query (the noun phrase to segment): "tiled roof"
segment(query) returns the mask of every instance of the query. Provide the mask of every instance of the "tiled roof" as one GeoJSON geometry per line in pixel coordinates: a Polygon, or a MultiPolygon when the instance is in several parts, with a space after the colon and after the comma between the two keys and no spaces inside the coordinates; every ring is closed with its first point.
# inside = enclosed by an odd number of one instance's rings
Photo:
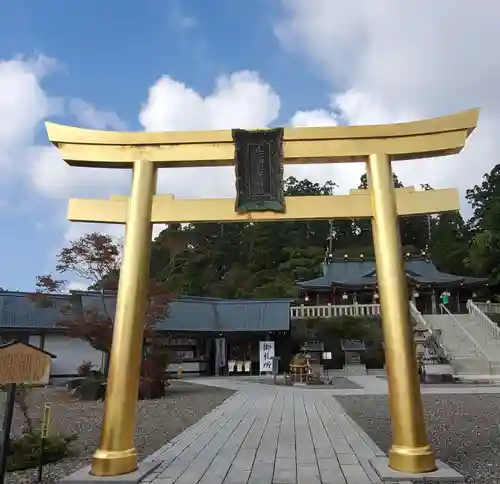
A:
{"type": "MultiPolygon", "coordinates": [[[[375,260],[340,260],[323,265],[323,275],[315,279],[304,281],[298,283],[299,287],[306,289],[324,289],[334,287],[347,288],[354,287],[361,288],[374,286],[377,282],[375,260]]],[[[489,281],[485,278],[474,278],[443,273],[439,271],[432,262],[422,258],[405,260],[405,267],[407,278],[411,281],[423,285],[446,286],[458,285],[462,284],[467,285],[484,285],[489,281]]]]}
{"type": "MultiPolygon", "coordinates": [[[[169,317],[158,323],[158,329],[170,331],[201,331],[214,332],[237,331],[285,331],[289,329],[290,313],[289,315],[290,300],[286,299],[268,300],[227,300],[212,298],[182,297],[170,302],[169,317]]],[[[60,311],[67,303],[69,295],[60,295],[50,296],[51,301],[55,307],[41,308],[36,306],[27,293],[6,293],[0,293],[0,329],[24,329],[33,328],[49,330],[60,328],[57,321],[63,318],[60,311]]],[[[76,292],[71,296],[76,308],[81,310],[93,307],[102,307],[102,299],[98,293],[84,292],[76,292]]],[[[104,299],[108,314],[113,316],[115,312],[116,300],[113,295],[107,295],[104,299]]]]}

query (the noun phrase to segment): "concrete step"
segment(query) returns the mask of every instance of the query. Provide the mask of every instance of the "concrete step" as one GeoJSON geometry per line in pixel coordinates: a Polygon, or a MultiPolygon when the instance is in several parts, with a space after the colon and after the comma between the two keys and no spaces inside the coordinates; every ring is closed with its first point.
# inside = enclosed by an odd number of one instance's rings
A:
{"type": "MultiPolygon", "coordinates": [[[[460,325],[472,327],[473,322],[469,320],[463,322],[459,320],[459,322],[449,315],[425,315],[424,317],[432,328],[441,330],[441,338],[443,346],[452,357],[451,363],[455,373],[472,375],[477,374],[490,374],[490,363],[483,353],[477,348],[470,336],[474,338],[472,331],[479,333],[478,337],[481,341],[485,340],[484,335],[474,328],[469,332],[470,337],[466,332],[462,329],[460,325]]],[[[482,350],[492,359],[494,359],[484,350],[479,341],[477,341],[482,350]]]]}
{"type": "MultiPolygon", "coordinates": [[[[475,357],[475,358],[461,358],[453,358],[451,362],[453,369],[455,374],[467,374],[471,375],[484,374],[490,374],[490,365],[487,360],[475,357]]],[[[493,367],[491,373],[496,373],[493,367]]]]}

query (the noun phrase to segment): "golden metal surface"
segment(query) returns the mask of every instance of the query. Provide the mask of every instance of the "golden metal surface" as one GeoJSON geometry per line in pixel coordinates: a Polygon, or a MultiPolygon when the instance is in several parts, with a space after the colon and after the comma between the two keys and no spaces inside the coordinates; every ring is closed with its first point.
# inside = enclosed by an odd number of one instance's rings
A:
{"type": "Polygon", "coordinates": [[[389,465],[395,470],[420,473],[429,472],[436,469],[434,453],[428,442],[425,427],[416,360],[412,324],[409,311],[409,300],[398,224],[391,166],[389,158],[386,154],[375,154],[370,156],[368,163],[370,176],[373,210],[376,229],[374,233],[377,277],[379,288],[389,392],[389,401],[392,431],[392,446],[389,452],[389,465]]]}
{"type": "MultiPolygon", "coordinates": [[[[177,199],[172,195],[158,195],[154,197],[151,223],[170,223],[211,222],[215,221],[226,222],[303,220],[318,220],[367,218],[372,216],[370,193],[365,189],[363,193],[356,193],[349,195],[286,197],[286,213],[260,212],[241,214],[235,212],[235,199],[177,199]]],[[[397,208],[399,216],[455,211],[459,209],[459,201],[458,190],[449,189],[426,191],[418,191],[403,188],[396,190],[397,208]]],[[[113,196],[110,200],[70,199],[68,209],[68,220],[75,222],[101,222],[117,224],[125,223],[128,205],[126,196],[113,196]]]]}
{"type": "Polygon", "coordinates": [[[137,467],[137,455],[133,445],[136,417],[136,411],[143,338],[143,324],[145,319],[152,229],[151,220],[152,201],[155,188],[155,165],[147,161],[135,161],[134,166],[132,187],[128,210],[123,262],[121,267],[109,371],[107,385],[104,415],[99,448],[94,455],[92,461],[91,474],[99,476],[114,476],[134,472],[137,467]]]}
{"type": "MultiPolygon", "coordinates": [[[[347,138],[370,138],[377,137],[381,138],[440,133],[451,131],[473,130],[477,123],[479,112],[478,107],[449,115],[410,122],[379,125],[291,128],[284,128],[284,141],[308,141],[347,138]]],[[[117,145],[142,145],[220,143],[233,143],[231,130],[146,132],[119,132],[87,129],[46,122],[46,128],[49,140],[54,143],[117,145]]]]}
{"type": "MultiPolygon", "coordinates": [[[[355,162],[365,161],[370,154],[381,152],[389,154],[392,160],[400,160],[447,155],[459,152],[463,147],[467,137],[476,126],[479,109],[474,109],[452,115],[416,122],[385,125],[286,129],[284,135],[284,161],[289,164],[355,162]]],[[[174,167],[221,166],[234,164],[234,146],[230,130],[174,133],[151,133],[147,132],[123,133],[82,129],[50,123],[46,123],[49,138],[59,149],[65,161],[72,166],[120,168],[130,168],[135,160],[147,159],[161,167],[174,167]]]]}
{"type": "Polygon", "coordinates": [[[354,191],[348,196],[288,198],[286,214],[264,213],[241,215],[235,213],[233,199],[182,200],[169,195],[154,196],[156,169],[163,167],[234,165],[234,148],[231,131],[140,133],[123,133],[88,130],[47,123],[48,138],[57,146],[67,163],[74,166],[117,168],[135,168],[131,197],[114,197],[110,200],[70,199],[68,214],[71,221],[126,223],[126,236],[124,260],[121,272],[104,419],[99,450],[94,455],[91,473],[102,476],[120,475],[136,470],[137,460],[133,445],[147,279],[152,223],[323,219],[372,217],[388,373],[393,444],[389,453],[390,467],[401,471],[422,473],[435,469],[435,459],[426,437],[409,312],[408,297],[396,216],[458,210],[457,190],[416,191],[412,188],[393,190],[390,161],[447,155],[459,152],[477,123],[479,110],[474,109],[452,115],[409,123],[375,126],[338,127],[286,129],[284,139],[285,163],[310,163],[367,162],[370,189],[364,192],[354,191]]]}

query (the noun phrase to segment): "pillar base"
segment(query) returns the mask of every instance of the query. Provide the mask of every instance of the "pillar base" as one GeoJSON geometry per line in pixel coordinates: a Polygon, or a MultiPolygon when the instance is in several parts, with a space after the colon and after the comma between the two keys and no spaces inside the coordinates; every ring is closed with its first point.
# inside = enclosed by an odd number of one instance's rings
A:
{"type": "Polygon", "coordinates": [[[124,475],[116,476],[109,476],[101,477],[90,474],[90,466],[88,466],[62,478],[59,482],[62,484],[138,484],[144,481],[146,477],[153,473],[158,474],[158,468],[164,462],[160,460],[156,460],[151,462],[143,462],[139,464],[136,471],[124,475]]]}
{"type": "Polygon", "coordinates": [[[103,477],[110,476],[116,476],[131,473],[138,469],[136,448],[132,448],[121,451],[107,451],[98,449],[93,455],[90,473],[95,476],[103,477]]]}
{"type": "Polygon", "coordinates": [[[406,447],[393,445],[388,453],[389,461],[389,466],[396,471],[405,472],[416,473],[431,472],[437,469],[434,452],[429,445],[422,447],[406,447]]]}
{"type": "Polygon", "coordinates": [[[403,472],[392,469],[387,458],[383,457],[378,457],[370,460],[370,463],[376,473],[382,482],[395,484],[403,481],[418,482],[455,482],[463,483],[466,479],[462,475],[444,463],[439,460],[435,461],[435,470],[428,472],[403,472]]]}

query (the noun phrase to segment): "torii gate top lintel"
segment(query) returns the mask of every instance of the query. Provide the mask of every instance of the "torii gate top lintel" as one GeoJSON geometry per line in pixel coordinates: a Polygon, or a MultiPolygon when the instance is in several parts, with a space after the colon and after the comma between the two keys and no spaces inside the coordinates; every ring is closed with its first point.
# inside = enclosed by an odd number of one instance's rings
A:
{"type": "MultiPolygon", "coordinates": [[[[450,115],[412,122],[383,125],[288,128],[284,129],[284,163],[289,164],[364,162],[371,153],[386,153],[394,160],[404,160],[448,155],[460,152],[466,140],[477,124],[479,109],[475,108],[450,115]]],[[[132,168],[133,162],[142,159],[153,162],[159,167],[234,166],[234,145],[231,130],[172,132],[120,132],[85,129],[45,122],[49,140],[58,147],[64,160],[71,166],[113,168],[132,168]]]]}

